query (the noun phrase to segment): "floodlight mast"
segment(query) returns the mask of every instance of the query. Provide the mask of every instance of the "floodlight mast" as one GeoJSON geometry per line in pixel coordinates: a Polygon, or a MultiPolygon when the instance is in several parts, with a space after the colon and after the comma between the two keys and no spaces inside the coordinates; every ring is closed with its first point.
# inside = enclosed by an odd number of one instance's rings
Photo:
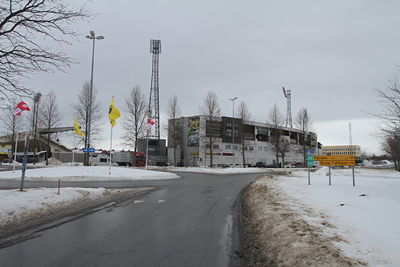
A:
{"type": "Polygon", "coordinates": [[[150,42],[150,52],[152,55],[152,65],[151,86],[150,90],[149,109],[149,117],[153,117],[154,125],[154,138],[160,140],[160,126],[159,103],[159,54],[161,54],[161,40],[153,40],[153,38],[150,42]]]}
{"type": "Polygon", "coordinates": [[[285,126],[288,127],[293,128],[292,123],[291,106],[291,90],[286,90],[283,86],[282,89],[285,97],[287,100],[287,104],[286,121],[285,126]]]}

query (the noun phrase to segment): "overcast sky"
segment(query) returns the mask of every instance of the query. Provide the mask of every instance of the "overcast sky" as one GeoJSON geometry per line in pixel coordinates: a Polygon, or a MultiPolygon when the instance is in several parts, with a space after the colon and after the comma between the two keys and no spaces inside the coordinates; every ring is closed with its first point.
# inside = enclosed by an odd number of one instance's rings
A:
{"type": "MultiPolygon", "coordinates": [[[[236,96],[248,104],[254,121],[266,122],[269,109],[276,103],[282,112],[286,113],[286,101],[282,92],[282,86],[292,90],[292,110],[293,118],[302,107],[308,108],[320,141],[326,145],[349,143],[348,122],[353,122],[353,144],[359,144],[369,152],[378,152],[378,140],[373,136],[372,118],[371,114],[382,109],[374,90],[385,86],[399,75],[400,55],[400,35],[398,30],[400,23],[400,1],[345,0],[341,1],[207,1],[151,1],[116,0],[112,1],[93,1],[88,3],[88,9],[97,14],[91,21],[73,25],[81,36],[71,47],[62,48],[78,62],[62,73],[36,75],[26,82],[27,86],[45,93],[54,90],[62,107],[64,123],[73,122],[70,105],[76,101],[83,82],[90,79],[91,41],[84,37],[92,30],[106,38],[96,43],[94,82],[105,110],[104,123],[112,95],[115,95],[115,105],[123,113],[125,99],[133,86],[139,85],[148,97],[150,87],[151,69],[150,39],[161,39],[162,51],[160,58],[160,110],[165,113],[169,97],[177,95],[183,116],[197,115],[207,92],[211,90],[215,91],[219,99],[223,115],[232,116],[232,103],[228,99],[236,96]]],[[[115,140],[119,138],[122,130],[121,123],[117,121],[115,140]]],[[[104,134],[104,144],[108,144],[109,134],[104,134]]],[[[79,7],[81,0],[70,1],[79,7]]]]}

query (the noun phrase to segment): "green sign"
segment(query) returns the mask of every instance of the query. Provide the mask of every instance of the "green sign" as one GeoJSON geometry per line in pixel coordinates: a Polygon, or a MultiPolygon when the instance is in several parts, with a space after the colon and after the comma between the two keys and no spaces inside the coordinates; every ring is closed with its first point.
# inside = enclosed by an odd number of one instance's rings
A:
{"type": "Polygon", "coordinates": [[[307,161],[307,167],[312,167],[314,165],[313,162],[314,161],[307,161]]]}

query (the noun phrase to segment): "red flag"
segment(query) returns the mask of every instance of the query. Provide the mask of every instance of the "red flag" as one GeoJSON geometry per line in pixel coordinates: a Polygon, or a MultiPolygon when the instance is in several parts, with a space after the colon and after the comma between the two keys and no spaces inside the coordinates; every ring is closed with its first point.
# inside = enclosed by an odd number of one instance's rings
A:
{"type": "Polygon", "coordinates": [[[150,131],[153,124],[154,126],[155,122],[151,119],[153,118],[149,117],[148,119],[147,126],[147,130],[150,131]]]}
{"type": "Polygon", "coordinates": [[[29,111],[30,111],[30,110],[27,104],[23,101],[21,101],[17,106],[13,113],[14,116],[21,116],[22,111],[26,110],[29,111]]]}

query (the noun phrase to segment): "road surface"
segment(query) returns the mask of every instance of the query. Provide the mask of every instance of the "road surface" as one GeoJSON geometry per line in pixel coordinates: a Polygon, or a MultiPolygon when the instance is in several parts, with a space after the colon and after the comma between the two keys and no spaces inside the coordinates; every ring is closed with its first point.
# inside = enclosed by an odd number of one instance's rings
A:
{"type": "MultiPolygon", "coordinates": [[[[240,250],[236,200],[240,192],[247,184],[255,179],[260,174],[215,175],[190,173],[178,173],[184,179],[138,182],[134,181],[126,182],[123,186],[157,186],[157,190],[151,192],[138,199],[128,201],[120,205],[102,210],[38,233],[35,237],[0,250],[0,266],[190,266],[243,266],[243,259],[239,257],[240,250]]],[[[110,185],[114,187],[118,182],[112,184],[101,182],[102,186],[110,185]]],[[[76,182],[77,186],[83,185],[76,182]]],[[[90,186],[89,182],[84,186],[90,186]]]]}

